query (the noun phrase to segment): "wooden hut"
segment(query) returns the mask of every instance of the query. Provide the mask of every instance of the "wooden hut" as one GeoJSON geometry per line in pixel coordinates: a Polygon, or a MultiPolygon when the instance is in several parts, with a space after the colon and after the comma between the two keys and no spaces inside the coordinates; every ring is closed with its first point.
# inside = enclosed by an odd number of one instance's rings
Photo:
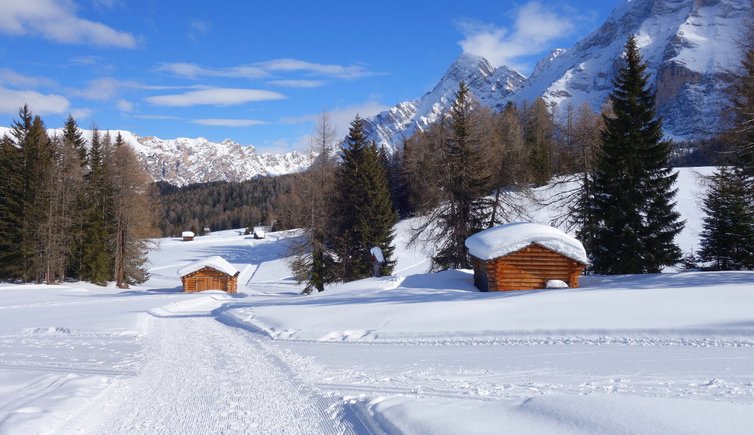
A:
{"type": "Polygon", "coordinates": [[[230,293],[237,293],[237,282],[240,272],[224,259],[218,256],[212,256],[212,257],[192,263],[180,269],[178,272],[182,280],[184,292],[197,292],[207,290],[221,290],[230,293]]]}
{"type": "Polygon", "coordinates": [[[513,223],[491,228],[469,237],[466,242],[474,269],[474,282],[476,287],[483,291],[514,290],[527,290],[558,286],[560,280],[572,288],[578,287],[578,279],[588,262],[583,245],[573,237],[551,226],[533,223],[513,223]]]}
{"type": "Polygon", "coordinates": [[[182,240],[185,241],[193,241],[195,236],[195,234],[191,231],[183,231],[182,234],[182,240]]]}

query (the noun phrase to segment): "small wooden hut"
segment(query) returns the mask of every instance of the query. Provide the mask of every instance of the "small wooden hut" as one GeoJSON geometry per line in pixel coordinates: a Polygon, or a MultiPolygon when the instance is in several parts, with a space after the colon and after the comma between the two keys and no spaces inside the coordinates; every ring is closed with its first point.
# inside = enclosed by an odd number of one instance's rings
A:
{"type": "Polygon", "coordinates": [[[182,234],[182,240],[185,241],[193,241],[195,236],[195,234],[191,231],[183,231],[182,234]]]}
{"type": "Polygon", "coordinates": [[[476,287],[483,291],[542,289],[548,287],[548,280],[554,287],[559,280],[567,283],[570,288],[578,287],[578,279],[588,262],[583,245],[573,237],[551,226],[533,223],[513,223],[491,228],[469,237],[465,243],[468,249],[474,269],[474,282],[476,287]]]}
{"type": "Polygon", "coordinates": [[[221,290],[230,293],[237,293],[237,282],[240,272],[224,259],[218,256],[212,256],[212,257],[192,263],[180,269],[178,272],[182,280],[184,292],[197,292],[207,290],[221,290]]]}

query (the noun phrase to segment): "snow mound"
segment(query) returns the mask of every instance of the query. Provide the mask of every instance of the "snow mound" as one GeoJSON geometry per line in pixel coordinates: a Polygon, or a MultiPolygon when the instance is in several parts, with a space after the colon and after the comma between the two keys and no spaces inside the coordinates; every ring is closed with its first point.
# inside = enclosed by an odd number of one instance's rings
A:
{"type": "Polygon", "coordinates": [[[179,276],[184,276],[202,269],[208,267],[227,274],[233,276],[239,273],[237,269],[220,256],[212,256],[207,258],[190,264],[182,268],[177,271],[179,276]]]}
{"type": "Polygon", "coordinates": [[[471,255],[483,260],[488,260],[506,255],[524,248],[530,244],[535,243],[569,258],[587,264],[588,260],[584,247],[577,239],[556,228],[543,224],[523,222],[517,222],[498,226],[478,233],[468,238],[465,243],[471,255]]]}

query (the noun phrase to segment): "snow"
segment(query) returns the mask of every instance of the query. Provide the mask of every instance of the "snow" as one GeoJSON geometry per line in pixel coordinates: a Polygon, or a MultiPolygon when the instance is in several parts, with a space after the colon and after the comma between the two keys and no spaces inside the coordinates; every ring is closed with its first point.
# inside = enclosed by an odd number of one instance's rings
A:
{"type": "MultiPolygon", "coordinates": [[[[474,287],[471,270],[427,273],[431,252],[406,245],[417,218],[396,224],[396,275],[328,286],[322,293],[302,297],[285,258],[289,243],[302,235],[299,231],[273,232],[260,241],[233,231],[216,231],[189,244],[170,237],[159,241],[159,248],[150,252],[150,281],[126,291],[83,283],[65,283],[56,286],[0,284],[0,433],[318,433],[331,434],[372,433],[749,433],[754,420],[754,272],[699,272],[583,277],[579,289],[479,293],[474,287]],[[182,293],[177,271],[214,255],[225,259],[239,273],[239,294],[220,292],[182,293]]],[[[696,194],[704,188],[694,173],[712,169],[680,170],[678,207],[688,226],[678,238],[685,250],[697,245],[701,218],[696,194]]],[[[548,223],[558,212],[556,207],[539,208],[532,199],[519,198],[527,210],[527,219],[548,223]]],[[[534,197],[549,197],[568,190],[568,182],[535,190],[534,197]]]]}
{"type": "Polygon", "coordinates": [[[195,236],[195,234],[193,232],[189,231],[183,231],[182,233],[182,237],[184,238],[188,237],[190,238],[195,236]]]}
{"type": "Polygon", "coordinates": [[[210,257],[200,260],[183,267],[177,271],[177,274],[182,277],[207,267],[217,270],[231,276],[235,275],[240,272],[226,260],[219,256],[210,256],[210,257]]]}
{"type": "Polygon", "coordinates": [[[382,250],[377,246],[373,246],[370,250],[371,255],[380,263],[384,263],[385,261],[382,250]]]}
{"type": "Polygon", "coordinates": [[[480,232],[468,238],[465,243],[471,255],[483,260],[488,260],[504,256],[517,251],[531,244],[537,244],[584,264],[588,263],[586,252],[582,244],[573,237],[558,229],[544,224],[525,222],[517,222],[498,226],[480,232]]]}

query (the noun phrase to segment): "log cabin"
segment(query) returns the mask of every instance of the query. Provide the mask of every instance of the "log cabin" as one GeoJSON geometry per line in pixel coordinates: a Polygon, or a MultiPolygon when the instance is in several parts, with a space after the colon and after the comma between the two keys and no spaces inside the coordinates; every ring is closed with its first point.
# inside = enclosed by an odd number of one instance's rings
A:
{"type": "Polygon", "coordinates": [[[182,240],[185,241],[193,241],[195,236],[195,234],[191,231],[183,231],[182,234],[182,240]]]}
{"type": "Polygon", "coordinates": [[[474,270],[474,285],[482,291],[526,290],[558,287],[561,281],[571,288],[578,287],[579,277],[588,263],[586,253],[582,244],[575,238],[553,227],[541,224],[521,222],[497,226],[473,235],[467,239],[466,243],[474,270]]]}
{"type": "Polygon", "coordinates": [[[184,292],[197,292],[207,290],[221,290],[230,293],[237,293],[237,282],[240,272],[224,259],[218,256],[212,256],[212,257],[192,263],[178,270],[178,273],[182,281],[184,292]]]}

